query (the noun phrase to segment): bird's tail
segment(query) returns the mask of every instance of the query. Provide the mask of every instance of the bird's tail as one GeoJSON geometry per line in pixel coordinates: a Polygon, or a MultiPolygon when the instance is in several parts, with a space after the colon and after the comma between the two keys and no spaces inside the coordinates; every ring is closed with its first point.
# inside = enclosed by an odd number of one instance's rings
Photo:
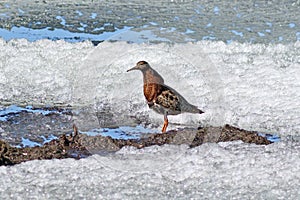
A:
{"type": "Polygon", "coordinates": [[[196,113],[197,113],[201,114],[205,112],[201,110],[196,106],[189,104],[190,105],[186,106],[183,108],[182,109],[183,112],[196,113]]]}

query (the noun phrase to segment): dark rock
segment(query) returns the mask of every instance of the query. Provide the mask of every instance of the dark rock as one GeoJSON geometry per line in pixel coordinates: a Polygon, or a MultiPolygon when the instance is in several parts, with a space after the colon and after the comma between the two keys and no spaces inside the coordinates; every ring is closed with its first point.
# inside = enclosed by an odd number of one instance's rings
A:
{"type": "Polygon", "coordinates": [[[147,137],[144,137],[140,139],[133,139],[125,140],[102,136],[88,136],[79,134],[76,126],[73,127],[73,134],[67,135],[63,134],[57,139],[50,141],[42,146],[21,148],[12,147],[7,143],[0,140],[0,165],[14,165],[25,161],[37,159],[54,159],[73,158],[78,159],[86,157],[96,153],[100,154],[104,154],[117,151],[125,146],[133,146],[137,148],[142,148],[154,145],[175,144],[173,145],[187,144],[192,148],[207,142],[224,142],[228,141],[241,140],[246,143],[254,143],[260,145],[266,145],[272,143],[264,137],[258,135],[258,133],[254,131],[249,131],[237,128],[226,124],[224,127],[203,127],[196,129],[188,129],[172,130],[166,133],[162,133],[152,134],[147,137]]]}

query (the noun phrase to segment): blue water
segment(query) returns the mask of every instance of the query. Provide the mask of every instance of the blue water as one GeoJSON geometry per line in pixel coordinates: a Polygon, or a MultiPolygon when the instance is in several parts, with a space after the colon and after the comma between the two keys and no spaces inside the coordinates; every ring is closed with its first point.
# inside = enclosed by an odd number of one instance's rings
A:
{"type": "Polygon", "coordinates": [[[46,138],[45,136],[40,136],[43,140],[43,142],[41,143],[36,142],[29,139],[23,137],[21,138],[22,140],[20,145],[16,145],[17,148],[25,147],[29,147],[42,146],[42,145],[55,139],[59,139],[57,137],[51,134],[50,136],[46,138]]]}
{"type": "Polygon", "coordinates": [[[259,137],[260,136],[267,138],[267,140],[271,141],[272,142],[279,142],[280,141],[280,137],[278,135],[274,134],[275,135],[269,134],[259,133],[259,137]]]}
{"type": "Polygon", "coordinates": [[[127,126],[121,126],[117,128],[108,128],[94,129],[89,131],[83,132],[80,133],[85,134],[86,134],[90,136],[95,136],[100,135],[105,136],[109,136],[114,139],[126,139],[124,140],[131,139],[137,139],[141,138],[142,135],[146,134],[157,133],[157,130],[149,129],[139,125],[135,127],[127,126]]]}
{"type": "MultiPolygon", "coordinates": [[[[139,139],[149,134],[153,134],[158,132],[157,130],[146,128],[140,125],[134,126],[136,127],[130,126],[122,126],[114,128],[100,128],[94,129],[87,131],[80,131],[81,134],[85,134],[91,136],[98,136],[96,135],[108,136],[114,139],[125,139],[123,140],[132,139],[139,139]]],[[[12,105],[0,110],[0,121],[6,121],[14,115],[18,115],[21,112],[35,113],[39,113],[46,116],[50,114],[57,114],[59,115],[64,113],[55,109],[50,110],[40,109],[33,108],[32,106],[20,107],[16,105],[12,105]]],[[[22,136],[21,139],[21,143],[15,146],[19,148],[22,147],[28,147],[41,146],[46,143],[58,138],[52,134],[50,136],[46,137],[42,135],[38,136],[44,141],[42,142],[36,142],[22,136]]],[[[280,137],[275,134],[274,135],[270,134],[259,133],[260,136],[266,137],[269,141],[274,142],[280,142],[280,137]]],[[[14,122],[17,123],[19,122],[14,122]]]]}
{"type": "Polygon", "coordinates": [[[14,39],[20,39],[24,38],[31,42],[42,39],[59,40],[64,40],[68,42],[79,42],[88,40],[95,41],[103,41],[108,39],[112,37],[113,35],[118,34],[125,32],[131,28],[132,27],[125,27],[122,29],[117,29],[113,32],[105,32],[101,34],[84,33],[74,32],[70,32],[69,30],[61,29],[58,28],[53,30],[50,30],[50,28],[37,29],[33,29],[22,26],[20,27],[14,27],[10,30],[2,29],[0,27],[0,37],[7,41],[14,39]]]}
{"type": "MultiPolygon", "coordinates": [[[[122,139],[126,140],[131,139],[138,139],[142,137],[142,135],[147,134],[156,133],[157,131],[150,129],[145,128],[141,126],[132,127],[128,126],[120,126],[122,127],[114,128],[108,128],[94,129],[89,131],[81,132],[80,130],[80,134],[85,134],[91,136],[98,136],[96,135],[108,136],[114,139],[122,139]]],[[[19,148],[24,147],[30,147],[41,146],[46,143],[51,141],[52,140],[57,139],[59,138],[51,134],[49,137],[41,136],[39,136],[43,139],[43,143],[39,143],[23,137],[20,139],[22,139],[21,143],[22,144],[15,146],[19,148]]]]}
{"type": "Polygon", "coordinates": [[[32,106],[20,107],[16,105],[10,105],[4,109],[0,110],[0,121],[7,121],[10,116],[10,115],[14,115],[19,113],[22,112],[41,113],[39,114],[47,115],[55,113],[57,114],[60,112],[56,110],[34,109],[32,106]]]}
{"type": "Polygon", "coordinates": [[[131,1],[121,2],[108,0],[105,3],[96,1],[81,2],[73,1],[67,4],[63,1],[59,2],[49,2],[45,3],[39,2],[23,3],[15,4],[13,1],[9,0],[0,8],[0,36],[5,40],[9,40],[19,38],[24,38],[30,41],[34,41],[42,39],[59,40],[65,40],[69,42],[78,42],[88,40],[100,42],[106,40],[117,40],[140,43],[143,42],[193,42],[201,40],[223,41],[229,43],[234,41],[252,43],[286,43],[300,41],[299,10],[299,3],[292,3],[286,0],[279,2],[275,1],[261,2],[246,2],[241,1],[227,2],[221,2],[205,1],[201,2],[193,1],[172,1],[166,4],[164,1],[156,1],[155,5],[141,1],[131,1]],[[136,34],[135,38],[131,37],[136,34]]]}
{"type": "MultiPolygon", "coordinates": [[[[81,134],[85,134],[91,136],[98,136],[96,135],[109,136],[115,139],[139,139],[145,134],[157,133],[157,130],[149,129],[143,127],[139,125],[134,127],[128,126],[122,126],[115,128],[103,128],[88,130],[90,131],[80,132],[81,134]]],[[[64,115],[64,110],[60,111],[53,109],[45,110],[47,109],[39,109],[32,106],[21,107],[16,105],[12,105],[7,107],[0,110],[0,121],[4,122],[8,122],[8,120],[13,120],[14,124],[19,124],[19,118],[12,118],[22,112],[29,113],[38,113],[43,115],[46,117],[50,114],[64,115]]],[[[42,142],[36,142],[28,138],[21,136],[21,143],[16,147],[28,147],[41,146],[46,143],[58,138],[58,137],[52,134],[47,137],[40,135],[37,137],[42,138],[42,142]]],[[[41,122],[33,122],[32,127],[37,126],[38,130],[41,122]]],[[[35,128],[32,128],[30,134],[35,134],[34,132],[35,128]]],[[[52,116],[52,119],[55,119],[55,116],[52,116]]],[[[51,132],[54,130],[48,130],[51,132]]],[[[23,127],[26,129],[26,126],[23,127]]],[[[24,117],[26,118],[26,114],[24,117]]],[[[19,135],[19,133],[16,134],[19,135]]]]}

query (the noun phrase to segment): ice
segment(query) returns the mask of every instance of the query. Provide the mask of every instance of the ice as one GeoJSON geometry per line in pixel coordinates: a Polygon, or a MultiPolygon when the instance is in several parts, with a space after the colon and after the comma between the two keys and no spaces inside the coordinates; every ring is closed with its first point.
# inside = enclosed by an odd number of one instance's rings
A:
{"type": "Polygon", "coordinates": [[[43,40],[31,43],[25,40],[15,40],[8,42],[0,40],[0,98],[3,106],[14,104],[51,107],[51,105],[72,106],[74,121],[82,131],[101,127],[112,126],[124,128],[141,123],[141,129],[146,126],[160,127],[163,119],[161,115],[156,114],[147,107],[142,92],[142,76],[140,72],[125,73],[140,60],[145,60],[164,77],[166,83],[177,90],[190,102],[207,112],[203,115],[185,114],[170,117],[170,129],[179,126],[187,126],[196,127],[200,124],[216,125],[228,123],[245,129],[277,134],[282,138],[279,142],[266,146],[247,144],[240,141],[215,144],[210,143],[194,148],[185,145],[177,146],[173,145],[155,146],[139,149],[127,146],[114,154],[96,155],[80,160],[69,159],[59,160],[36,160],[9,167],[0,167],[1,184],[0,195],[2,199],[84,198],[131,199],[206,199],[299,199],[300,150],[299,139],[300,77],[299,42],[283,45],[248,44],[201,41],[197,43],[177,44],[130,44],[123,42],[104,42],[95,47],[89,42],[71,44],[66,42],[43,40]]]}
{"type": "MultiPolygon", "coordinates": [[[[126,146],[115,154],[96,155],[80,160],[69,159],[59,160],[34,160],[10,167],[0,167],[1,184],[0,189],[1,199],[55,199],[59,198],[114,199],[279,199],[296,199],[300,197],[299,189],[300,169],[300,119],[300,77],[299,42],[283,45],[248,44],[215,42],[204,41],[195,43],[177,44],[130,44],[123,42],[104,42],[95,47],[89,42],[72,44],[67,42],[43,40],[31,43],[25,40],[14,40],[7,42],[0,40],[0,97],[2,105],[30,105],[34,107],[71,106],[74,122],[82,132],[95,129],[102,133],[109,129],[110,136],[140,124],[138,129],[144,131],[146,127],[153,127],[155,131],[161,128],[163,117],[148,109],[142,91],[142,75],[139,71],[127,73],[126,70],[134,66],[138,60],[145,60],[164,77],[165,83],[178,91],[189,101],[205,111],[204,115],[184,114],[169,117],[170,129],[183,126],[194,127],[201,125],[221,125],[227,123],[246,129],[276,134],[282,138],[279,142],[266,146],[260,146],[241,142],[209,143],[192,149],[185,145],[172,145],[154,146],[141,149],[126,146]]],[[[32,107],[22,108],[12,106],[11,110],[28,111],[32,107]]],[[[27,138],[23,138],[26,146],[27,138]]],[[[129,137],[135,137],[135,132],[129,137]]]]}
{"type": "Polygon", "coordinates": [[[39,160],[31,161],[10,167],[0,167],[1,184],[0,191],[1,199],[58,199],[62,198],[73,199],[83,198],[88,199],[208,199],[298,199],[300,195],[299,191],[300,167],[300,143],[279,142],[266,146],[261,146],[239,142],[227,142],[218,144],[209,143],[192,149],[185,145],[178,146],[172,145],[156,146],[140,149],[129,147],[123,148],[116,154],[111,154],[106,156],[94,155],[85,159],[77,160],[72,159],[56,160],[39,160]]]}
{"type": "MultiPolygon", "coordinates": [[[[163,117],[148,109],[142,93],[142,76],[140,72],[125,72],[140,60],[145,60],[164,77],[166,84],[177,90],[190,102],[205,111],[204,115],[184,114],[169,117],[169,128],[230,124],[245,129],[258,131],[276,143],[269,145],[246,144],[241,141],[204,144],[191,149],[186,145],[173,145],[153,146],[141,149],[126,147],[115,153],[96,155],[80,160],[71,159],[55,160],[35,160],[12,166],[0,166],[0,199],[300,199],[300,35],[298,23],[299,17],[296,3],[284,2],[257,2],[249,7],[249,2],[238,1],[233,3],[206,1],[201,5],[196,1],[185,2],[173,1],[167,4],[162,1],[148,2],[146,6],[136,6],[139,1],[109,1],[105,3],[92,1],[75,1],[69,2],[53,0],[30,3],[23,1],[2,4],[0,16],[5,27],[0,28],[0,82],[0,120],[6,121],[8,116],[24,112],[35,112],[45,115],[57,112],[31,108],[67,107],[72,109],[72,119],[82,133],[93,135],[106,134],[113,137],[136,138],[135,132],[150,133],[161,128],[163,117]],[[123,40],[136,43],[116,42],[104,42],[95,47],[89,40],[123,40]],[[39,40],[44,38],[63,39],[77,43],[72,44],[62,41],[39,40]],[[200,41],[202,39],[218,40],[220,42],[200,41]],[[159,43],[162,41],[179,43],[175,44],[159,43]],[[289,13],[284,18],[280,13],[289,13]],[[186,41],[199,41],[195,43],[186,43],[186,41]]],[[[57,137],[51,134],[46,136],[39,135],[43,142],[37,143],[26,137],[22,138],[22,146],[39,145],[57,137]]],[[[10,135],[0,126],[0,134],[10,135]]]]}
{"type": "Polygon", "coordinates": [[[126,70],[132,67],[140,60],[145,60],[164,77],[165,83],[178,91],[191,103],[206,111],[204,115],[184,114],[176,116],[170,116],[170,129],[182,126],[221,125],[228,123],[242,128],[275,134],[280,136],[299,135],[300,131],[300,77],[299,42],[285,45],[245,44],[201,41],[203,42],[180,44],[130,44],[123,42],[108,43],[104,42],[95,47],[89,42],[73,44],[61,41],[54,41],[42,40],[30,43],[25,40],[15,40],[8,42],[0,40],[1,59],[0,64],[0,97],[2,104],[15,104],[47,106],[55,105],[64,106],[72,105],[74,112],[85,113],[84,116],[75,116],[74,121],[79,124],[83,131],[101,127],[117,125],[121,126],[136,125],[137,120],[141,123],[152,124],[156,127],[161,126],[163,117],[150,110],[145,103],[142,91],[142,74],[138,71],[126,73],[126,70]]]}

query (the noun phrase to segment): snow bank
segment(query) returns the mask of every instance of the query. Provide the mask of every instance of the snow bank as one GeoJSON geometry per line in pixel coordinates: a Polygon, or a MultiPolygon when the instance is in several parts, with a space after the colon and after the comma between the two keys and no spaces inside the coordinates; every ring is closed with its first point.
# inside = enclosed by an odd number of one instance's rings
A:
{"type": "Polygon", "coordinates": [[[96,47],[87,42],[73,44],[62,41],[56,41],[42,40],[31,43],[24,40],[14,40],[7,42],[0,40],[0,97],[2,104],[57,105],[71,105],[75,108],[83,109],[90,107],[89,115],[75,119],[83,124],[88,121],[98,122],[95,118],[95,113],[109,112],[112,117],[108,120],[114,120],[120,124],[126,124],[130,115],[139,116],[145,116],[152,123],[161,124],[162,117],[149,110],[145,104],[142,92],[142,75],[138,72],[125,73],[130,68],[138,61],[145,60],[164,77],[165,83],[178,91],[190,102],[203,109],[206,113],[202,115],[184,114],[171,117],[170,122],[193,125],[201,123],[215,125],[228,123],[244,128],[278,133],[282,135],[300,135],[300,53],[300,42],[284,45],[245,44],[235,43],[227,45],[222,42],[203,42],[171,45],[167,44],[150,45],[146,44],[128,44],[124,42],[111,43],[107,42],[101,43],[96,47]]]}
{"type": "Polygon", "coordinates": [[[10,167],[0,167],[0,193],[2,199],[76,199],[80,198],[89,199],[295,199],[299,199],[300,160],[299,143],[280,142],[265,146],[260,146],[238,142],[212,144],[208,143],[192,149],[184,145],[180,146],[165,145],[161,147],[155,146],[138,150],[130,147],[122,149],[116,154],[104,156],[95,155],[81,160],[68,159],[62,160],[39,160],[31,161],[10,167]]]}

